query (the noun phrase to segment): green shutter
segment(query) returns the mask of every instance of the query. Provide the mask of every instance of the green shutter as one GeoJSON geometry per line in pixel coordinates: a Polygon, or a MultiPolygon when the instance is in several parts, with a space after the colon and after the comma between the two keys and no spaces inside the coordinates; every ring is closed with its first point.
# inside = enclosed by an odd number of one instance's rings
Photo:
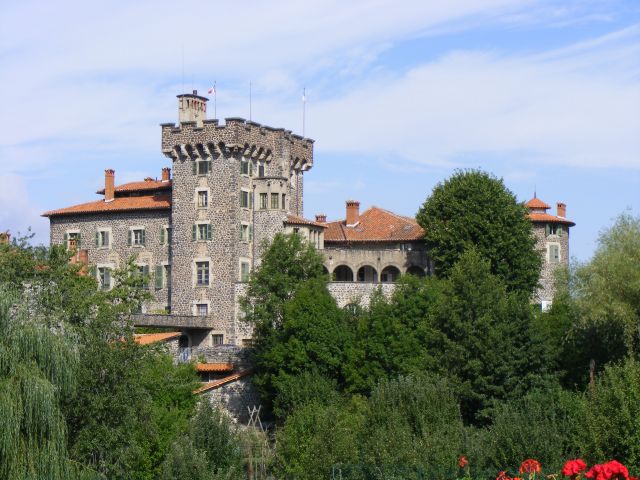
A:
{"type": "Polygon", "coordinates": [[[197,237],[197,228],[196,224],[193,224],[192,227],[192,241],[196,241],[197,237]]]}
{"type": "Polygon", "coordinates": [[[253,227],[251,224],[249,227],[249,241],[252,241],[253,239],[253,227]]]}
{"type": "Polygon", "coordinates": [[[109,287],[110,289],[111,281],[110,270],[109,268],[105,268],[104,273],[104,288],[108,289],[109,287]]]}
{"type": "Polygon", "coordinates": [[[209,224],[207,226],[207,240],[212,240],[212,226],[213,225],[209,224]]]}
{"type": "Polygon", "coordinates": [[[95,246],[97,247],[101,246],[99,244],[99,240],[100,232],[98,231],[96,231],[95,236],[95,246]]]}
{"type": "Polygon", "coordinates": [[[545,224],[545,236],[549,236],[550,234],[550,226],[549,224],[545,224]]]}
{"type": "Polygon", "coordinates": [[[141,244],[144,245],[145,245],[146,241],[146,234],[145,229],[142,229],[141,234],[141,244]]]}
{"type": "Polygon", "coordinates": [[[165,244],[165,231],[164,227],[160,227],[160,244],[165,244]]]}
{"type": "Polygon", "coordinates": [[[130,247],[132,244],[132,231],[130,230],[128,232],[127,243],[130,247]]]}
{"type": "Polygon", "coordinates": [[[81,247],[81,235],[79,232],[77,235],[77,248],[80,249],[81,247]]]}
{"type": "Polygon", "coordinates": [[[209,174],[212,170],[212,161],[210,160],[206,163],[208,163],[208,172],[209,174]]]}
{"type": "Polygon", "coordinates": [[[192,172],[194,175],[197,174],[197,163],[198,162],[194,161],[192,163],[192,172]]]}
{"type": "Polygon", "coordinates": [[[66,233],[64,233],[63,238],[64,243],[67,244],[68,242],[68,234],[66,233]]]}
{"type": "Polygon", "coordinates": [[[557,229],[558,236],[562,236],[563,234],[563,226],[558,224],[557,229]]]}
{"type": "Polygon", "coordinates": [[[155,268],[155,289],[159,289],[163,288],[163,266],[158,264],[155,268]]]}

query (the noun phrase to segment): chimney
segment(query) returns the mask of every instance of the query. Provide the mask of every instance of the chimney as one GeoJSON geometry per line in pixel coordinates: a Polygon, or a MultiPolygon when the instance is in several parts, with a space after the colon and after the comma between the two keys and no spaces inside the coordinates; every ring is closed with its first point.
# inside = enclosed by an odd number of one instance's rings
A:
{"type": "Polygon", "coordinates": [[[562,218],[566,218],[566,204],[564,203],[558,202],[557,205],[557,216],[562,218]]]}
{"type": "Polygon", "coordinates": [[[346,222],[347,226],[354,226],[358,224],[359,220],[359,209],[360,203],[355,200],[348,200],[346,203],[346,222]]]}
{"type": "Polygon", "coordinates": [[[115,191],[114,179],[115,171],[112,169],[106,169],[105,172],[105,185],[104,202],[110,202],[114,200],[114,189],[115,191]]]}
{"type": "Polygon", "coordinates": [[[162,182],[166,182],[170,181],[170,175],[171,169],[168,167],[164,167],[162,170],[162,182]]]}
{"type": "Polygon", "coordinates": [[[326,223],[326,214],[316,214],[315,216],[316,222],[321,223],[326,223]]]}

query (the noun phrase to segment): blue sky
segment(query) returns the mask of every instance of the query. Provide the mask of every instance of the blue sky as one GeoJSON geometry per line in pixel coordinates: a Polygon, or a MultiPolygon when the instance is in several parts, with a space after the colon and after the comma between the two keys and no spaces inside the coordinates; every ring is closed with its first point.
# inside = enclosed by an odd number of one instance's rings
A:
{"type": "Polygon", "coordinates": [[[160,152],[160,123],[177,120],[176,94],[196,88],[202,93],[216,80],[218,117],[249,116],[249,85],[252,81],[252,120],[302,133],[301,91],[307,88],[306,135],[315,139],[315,165],[305,176],[305,215],[323,212],[331,219],[344,217],[344,200],[358,198],[362,209],[374,205],[413,216],[435,185],[460,168],[481,168],[496,174],[524,202],[536,192],[546,203],[566,202],[569,217],[578,224],[572,231],[572,255],[583,262],[591,257],[599,234],[622,211],[640,212],[640,1],[564,1],[490,0],[323,2],[274,1],[84,2],[25,1],[2,5],[0,26],[0,230],[23,231],[32,225],[39,241],[48,242],[48,221],[39,216],[43,211],[95,199],[106,167],[116,169],[116,183],[158,175],[170,163],[160,152]]]}

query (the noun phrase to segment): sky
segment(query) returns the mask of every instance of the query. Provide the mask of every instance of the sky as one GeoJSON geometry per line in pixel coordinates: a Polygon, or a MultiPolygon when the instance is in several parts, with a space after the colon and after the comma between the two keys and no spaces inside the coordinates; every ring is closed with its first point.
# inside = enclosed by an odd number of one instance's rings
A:
{"type": "Polygon", "coordinates": [[[162,167],[172,165],[160,152],[160,123],[177,121],[177,94],[197,89],[202,95],[215,81],[217,118],[242,117],[303,134],[302,91],[306,88],[305,135],[314,139],[314,167],[305,174],[305,217],[325,212],[330,220],[344,217],[346,199],[360,200],[362,210],[374,205],[413,217],[436,185],[460,169],[479,168],[496,175],[523,202],[536,195],[554,207],[560,201],[567,204],[567,216],[578,224],[571,230],[571,254],[577,261],[587,261],[595,251],[599,234],[624,212],[640,215],[640,2],[636,0],[497,0],[241,1],[38,1],[2,2],[0,15],[0,231],[24,232],[31,226],[37,242],[48,243],[48,220],[39,216],[44,211],[98,199],[94,192],[103,186],[105,168],[116,169],[116,184],[161,174],[162,167]]]}

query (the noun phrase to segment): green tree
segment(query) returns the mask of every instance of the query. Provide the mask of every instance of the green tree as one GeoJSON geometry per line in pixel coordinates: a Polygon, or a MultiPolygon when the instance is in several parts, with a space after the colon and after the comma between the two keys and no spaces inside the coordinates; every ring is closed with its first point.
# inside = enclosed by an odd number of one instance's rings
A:
{"type": "Polygon", "coordinates": [[[500,402],[526,394],[531,389],[553,380],[547,371],[548,351],[540,338],[536,336],[532,328],[533,314],[528,295],[521,292],[508,292],[501,278],[492,274],[489,263],[477,252],[470,250],[462,255],[457,264],[452,268],[439,302],[434,306],[433,327],[436,332],[434,339],[426,348],[432,358],[430,364],[437,366],[437,371],[451,379],[460,398],[463,416],[467,422],[486,423],[489,419],[491,411],[500,402]]]}
{"type": "Polygon", "coordinates": [[[480,170],[468,170],[457,172],[446,181],[436,186],[419,211],[416,218],[425,231],[425,241],[435,264],[436,275],[448,276],[454,265],[466,250],[473,247],[490,262],[491,271],[503,279],[508,289],[532,293],[538,282],[542,259],[540,254],[536,251],[531,222],[527,219],[527,210],[505,186],[502,180],[480,170]]]}

